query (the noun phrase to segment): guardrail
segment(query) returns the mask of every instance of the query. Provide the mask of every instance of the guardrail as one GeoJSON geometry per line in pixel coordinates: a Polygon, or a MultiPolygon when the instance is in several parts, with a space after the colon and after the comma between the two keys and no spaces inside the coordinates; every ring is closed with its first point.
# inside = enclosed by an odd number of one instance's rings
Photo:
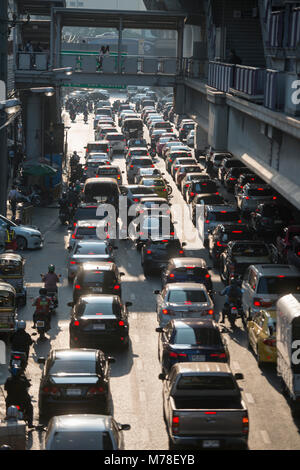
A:
{"type": "Polygon", "coordinates": [[[16,61],[16,66],[17,70],[48,70],[49,64],[49,52],[17,52],[16,61]]]}
{"type": "Polygon", "coordinates": [[[234,65],[230,64],[213,61],[210,61],[208,71],[208,85],[218,89],[219,90],[225,92],[229,92],[229,89],[233,86],[234,70],[234,65]]]}

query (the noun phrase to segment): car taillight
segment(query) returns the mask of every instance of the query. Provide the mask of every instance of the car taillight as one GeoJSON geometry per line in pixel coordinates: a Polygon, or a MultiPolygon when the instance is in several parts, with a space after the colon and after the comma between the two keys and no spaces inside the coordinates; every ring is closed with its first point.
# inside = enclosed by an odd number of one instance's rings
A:
{"type": "Polygon", "coordinates": [[[150,254],[153,252],[151,250],[146,250],[148,251],[145,253],[150,254]]]}
{"type": "Polygon", "coordinates": [[[187,354],[183,353],[179,353],[173,352],[172,351],[169,353],[169,357],[173,358],[186,357],[187,357],[187,354]]]}
{"type": "Polygon", "coordinates": [[[94,395],[103,394],[105,390],[104,389],[103,387],[99,386],[98,387],[94,386],[92,387],[90,387],[87,393],[87,395],[94,395]]]}
{"type": "Polygon", "coordinates": [[[177,434],[179,430],[179,425],[180,423],[179,416],[173,416],[172,421],[172,430],[173,434],[177,434]]]}
{"type": "Polygon", "coordinates": [[[124,321],[120,320],[119,322],[119,326],[124,326],[125,325],[124,321]]]}
{"type": "Polygon", "coordinates": [[[169,310],[167,309],[163,309],[162,312],[164,315],[168,315],[169,314],[169,310]]]}
{"type": "Polygon", "coordinates": [[[216,245],[219,247],[226,247],[226,245],[221,243],[222,242],[217,241],[216,245]]]}
{"type": "Polygon", "coordinates": [[[134,198],[133,201],[135,202],[139,202],[139,199],[138,198],[134,198]]]}
{"type": "Polygon", "coordinates": [[[276,345],[276,340],[274,339],[269,339],[271,338],[263,340],[263,343],[268,346],[275,347],[276,345]]]}
{"type": "Polygon", "coordinates": [[[209,309],[207,312],[208,315],[213,315],[214,314],[214,310],[213,309],[209,309]]]}
{"type": "Polygon", "coordinates": [[[206,274],[205,277],[207,279],[211,278],[210,277],[210,274],[206,274]]]}
{"type": "Polygon", "coordinates": [[[181,250],[180,249],[179,254],[184,254],[184,252],[185,251],[181,250]]]}
{"type": "Polygon", "coordinates": [[[169,278],[174,278],[175,276],[172,272],[170,275],[169,273],[169,278]]]}
{"type": "Polygon", "coordinates": [[[258,298],[254,298],[253,301],[253,305],[257,307],[271,307],[273,303],[272,302],[271,300],[265,300],[258,298]]]}
{"type": "Polygon", "coordinates": [[[242,422],[242,433],[244,434],[248,434],[249,430],[249,420],[248,416],[244,416],[246,417],[243,417],[242,422]]]}
{"type": "Polygon", "coordinates": [[[73,323],[74,326],[79,326],[80,324],[81,323],[77,320],[76,319],[73,323]]]}
{"type": "Polygon", "coordinates": [[[75,265],[76,263],[76,261],[70,261],[71,266],[72,265],[75,265]]]}
{"type": "Polygon", "coordinates": [[[195,193],[193,192],[191,192],[190,195],[190,196],[194,197],[192,196],[195,196],[195,193]]]}
{"type": "Polygon", "coordinates": [[[80,290],[81,288],[81,286],[77,284],[76,286],[75,284],[75,289],[80,290]]]}
{"type": "Polygon", "coordinates": [[[45,394],[54,395],[58,395],[59,393],[59,389],[57,387],[53,386],[48,386],[50,387],[45,387],[44,386],[43,391],[45,394]]]}
{"type": "Polygon", "coordinates": [[[211,222],[208,220],[206,220],[205,223],[208,224],[211,222]]]}
{"type": "Polygon", "coordinates": [[[214,353],[210,354],[210,357],[216,357],[220,359],[225,359],[226,357],[226,353],[214,353]]]}
{"type": "Polygon", "coordinates": [[[119,290],[120,289],[120,285],[117,284],[114,286],[114,290],[119,290]]]}

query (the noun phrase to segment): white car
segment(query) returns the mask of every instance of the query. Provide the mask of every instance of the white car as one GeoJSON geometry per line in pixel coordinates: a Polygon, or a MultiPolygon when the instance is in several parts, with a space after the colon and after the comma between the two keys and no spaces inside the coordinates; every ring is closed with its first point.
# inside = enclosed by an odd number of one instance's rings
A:
{"type": "Polygon", "coordinates": [[[42,248],[44,239],[41,233],[37,228],[32,226],[18,225],[13,222],[2,215],[0,215],[0,229],[4,230],[8,227],[12,229],[15,232],[19,251],[20,250],[42,248]]]}
{"type": "Polygon", "coordinates": [[[186,142],[189,147],[193,148],[194,146],[194,140],[195,130],[193,129],[188,133],[187,137],[186,142]]]}
{"type": "Polygon", "coordinates": [[[126,145],[126,141],[125,136],[121,133],[116,132],[106,133],[105,140],[109,141],[109,155],[112,159],[114,152],[123,153],[124,153],[126,145]]]}

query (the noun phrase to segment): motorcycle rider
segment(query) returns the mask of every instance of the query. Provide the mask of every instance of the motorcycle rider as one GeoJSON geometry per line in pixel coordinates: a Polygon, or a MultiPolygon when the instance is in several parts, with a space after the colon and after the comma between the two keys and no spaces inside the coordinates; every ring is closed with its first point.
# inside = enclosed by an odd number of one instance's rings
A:
{"type": "Polygon", "coordinates": [[[30,346],[34,343],[29,333],[26,332],[26,323],[24,320],[20,320],[17,324],[17,331],[13,333],[13,334],[10,339],[11,345],[11,350],[14,351],[22,352],[26,353],[26,357],[28,361],[28,359],[30,346]]]}
{"type": "Polygon", "coordinates": [[[44,275],[45,274],[41,274],[43,282],[44,282],[45,286],[44,286],[47,291],[47,293],[50,292],[56,292],[56,294],[58,290],[57,287],[57,283],[59,283],[59,277],[55,272],[55,266],[51,263],[48,267],[48,273],[44,275]]]}
{"type": "Polygon", "coordinates": [[[79,164],[80,158],[76,151],[74,151],[72,155],[70,160],[70,164],[71,166],[75,166],[79,164]]]}
{"type": "Polygon", "coordinates": [[[11,370],[11,377],[8,377],[5,383],[4,388],[7,393],[6,402],[6,412],[11,405],[17,405],[24,409],[27,416],[28,422],[28,427],[33,429],[33,408],[28,390],[30,383],[28,379],[21,372],[21,368],[16,367],[11,370]]]}
{"type": "Polygon", "coordinates": [[[220,293],[220,295],[224,295],[226,296],[225,301],[222,312],[222,317],[220,323],[224,323],[225,321],[225,317],[228,316],[229,312],[229,306],[231,303],[235,304],[235,305],[240,303],[243,291],[244,290],[240,288],[238,281],[235,279],[233,279],[230,285],[224,288],[220,293]]]}
{"type": "Polygon", "coordinates": [[[38,320],[43,318],[47,325],[46,330],[50,329],[50,319],[51,321],[50,312],[50,308],[52,305],[52,300],[47,295],[47,289],[42,287],[39,291],[39,297],[37,297],[34,301],[32,305],[36,307],[35,311],[33,315],[33,328],[36,328],[36,323],[38,320]]]}
{"type": "Polygon", "coordinates": [[[89,114],[87,106],[86,106],[83,111],[84,120],[85,122],[88,121],[88,114],[89,114]]]}

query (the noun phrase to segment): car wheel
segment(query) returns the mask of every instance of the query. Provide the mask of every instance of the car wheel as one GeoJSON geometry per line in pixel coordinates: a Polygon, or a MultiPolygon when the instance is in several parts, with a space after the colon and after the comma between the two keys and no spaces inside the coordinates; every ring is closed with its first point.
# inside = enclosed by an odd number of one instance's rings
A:
{"type": "Polygon", "coordinates": [[[27,241],[24,237],[20,236],[16,236],[18,237],[16,238],[18,250],[22,250],[22,251],[27,249],[27,241]]]}

